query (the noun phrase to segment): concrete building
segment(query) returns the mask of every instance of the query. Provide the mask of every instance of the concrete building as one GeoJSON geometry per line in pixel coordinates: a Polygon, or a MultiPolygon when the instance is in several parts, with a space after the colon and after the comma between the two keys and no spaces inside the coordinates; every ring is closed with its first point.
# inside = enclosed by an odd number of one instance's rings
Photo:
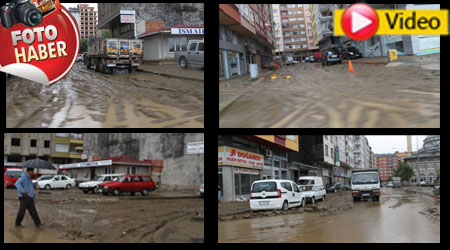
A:
{"type": "Polygon", "coordinates": [[[271,5],[263,4],[219,4],[219,79],[228,79],[232,77],[242,75],[247,73],[251,64],[256,64],[259,69],[270,66],[273,61],[272,50],[274,46],[272,31],[272,16],[271,5]]]}
{"type": "Polygon", "coordinates": [[[393,179],[392,178],[393,176],[398,167],[398,158],[396,154],[375,154],[375,167],[379,169],[380,180],[383,182],[386,182],[393,179]]]}
{"type": "Polygon", "coordinates": [[[273,24],[274,46],[275,47],[274,52],[278,61],[278,63],[285,63],[284,50],[283,34],[281,25],[280,4],[272,4],[273,24]]]}
{"type": "Polygon", "coordinates": [[[355,168],[357,169],[361,169],[370,168],[372,164],[371,163],[370,154],[371,150],[370,150],[368,141],[366,137],[361,135],[355,135],[354,138],[354,150],[355,168]]]}
{"type": "Polygon", "coordinates": [[[203,147],[204,135],[201,133],[164,133],[160,134],[146,133],[100,133],[92,134],[85,134],[84,145],[84,153],[88,161],[98,161],[112,157],[117,157],[124,156],[141,161],[148,159],[152,161],[152,165],[155,166],[155,160],[162,160],[164,168],[160,174],[161,188],[165,190],[182,189],[198,189],[201,184],[204,183],[204,154],[203,147]]]}
{"type": "Polygon", "coordinates": [[[222,188],[222,201],[234,201],[242,197],[248,199],[250,195],[251,184],[256,180],[265,179],[293,179],[292,173],[289,167],[289,161],[288,152],[298,152],[298,135],[252,135],[244,136],[218,135],[218,183],[222,188]]]}
{"type": "Polygon", "coordinates": [[[81,23],[80,10],[79,5],[76,7],[69,7],[68,10],[75,19],[77,23],[78,27],[78,28],[81,34],[81,23]]]}
{"type": "Polygon", "coordinates": [[[333,36],[334,26],[333,20],[334,10],[337,6],[334,4],[323,4],[315,5],[311,4],[310,7],[312,24],[313,36],[313,41],[314,45],[318,46],[321,51],[332,48],[341,47],[339,37],[333,36]]]}
{"type": "Polygon", "coordinates": [[[199,39],[203,39],[204,31],[203,27],[204,23],[204,3],[98,3],[99,17],[98,29],[109,29],[110,33],[110,37],[119,38],[140,38],[144,39],[143,48],[144,46],[143,55],[145,61],[162,63],[167,62],[175,63],[174,51],[181,49],[186,46],[189,40],[199,39]]]}
{"type": "Polygon", "coordinates": [[[404,158],[404,161],[415,170],[415,176],[411,178],[410,182],[414,184],[421,181],[431,182],[437,179],[437,172],[440,168],[440,135],[432,135],[426,137],[423,142],[423,147],[418,150],[418,152],[413,152],[411,156],[404,158]]]}
{"type": "Polygon", "coordinates": [[[93,7],[88,4],[79,4],[80,18],[81,25],[80,28],[81,39],[85,39],[89,37],[98,37],[97,24],[97,11],[95,11],[93,7]]]}
{"type": "Polygon", "coordinates": [[[49,161],[52,155],[53,139],[53,135],[50,133],[4,133],[4,163],[22,163],[28,160],[39,158],[45,160],[49,161]]]}
{"type": "Polygon", "coordinates": [[[307,4],[279,4],[280,11],[281,23],[285,55],[294,57],[294,60],[300,60],[316,51],[320,48],[314,44],[310,6],[307,4]]]}
{"type": "Polygon", "coordinates": [[[52,152],[52,162],[58,166],[61,164],[67,164],[76,162],[80,162],[83,150],[83,145],[84,143],[83,138],[83,134],[79,133],[54,133],[52,143],[53,141],[52,152]]]}

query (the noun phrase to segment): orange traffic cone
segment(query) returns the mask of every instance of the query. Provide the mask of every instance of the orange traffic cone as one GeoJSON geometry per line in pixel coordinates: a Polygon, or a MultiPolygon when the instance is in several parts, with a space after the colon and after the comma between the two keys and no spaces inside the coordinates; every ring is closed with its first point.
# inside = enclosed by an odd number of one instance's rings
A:
{"type": "Polygon", "coordinates": [[[349,63],[348,61],[349,65],[349,67],[348,71],[351,72],[355,72],[352,65],[351,61],[349,59],[349,63]]]}

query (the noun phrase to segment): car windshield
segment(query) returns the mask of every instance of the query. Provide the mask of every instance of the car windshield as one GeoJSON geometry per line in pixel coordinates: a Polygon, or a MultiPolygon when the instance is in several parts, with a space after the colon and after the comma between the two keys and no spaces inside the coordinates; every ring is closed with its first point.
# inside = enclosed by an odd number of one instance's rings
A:
{"type": "Polygon", "coordinates": [[[115,181],[122,182],[128,177],[124,176],[122,176],[118,177],[119,178],[115,181]]]}
{"type": "Polygon", "coordinates": [[[360,173],[356,174],[353,174],[352,179],[352,184],[374,184],[379,182],[379,180],[378,173],[360,173]]]}
{"type": "Polygon", "coordinates": [[[310,180],[304,179],[303,180],[299,180],[298,184],[301,185],[314,185],[314,180],[310,180]]]}
{"type": "Polygon", "coordinates": [[[8,171],[7,174],[8,178],[19,178],[22,174],[23,172],[19,170],[14,170],[12,171],[8,171]]]}
{"type": "Polygon", "coordinates": [[[92,180],[95,181],[103,181],[101,180],[106,177],[103,176],[97,176],[92,180]]]}
{"type": "Polygon", "coordinates": [[[254,183],[252,188],[252,192],[260,192],[264,191],[269,192],[273,192],[277,191],[277,187],[276,182],[257,182],[259,183],[254,183]]]}
{"type": "Polygon", "coordinates": [[[359,53],[359,52],[356,48],[352,47],[350,47],[346,49],[350,52],[359,53]]]}

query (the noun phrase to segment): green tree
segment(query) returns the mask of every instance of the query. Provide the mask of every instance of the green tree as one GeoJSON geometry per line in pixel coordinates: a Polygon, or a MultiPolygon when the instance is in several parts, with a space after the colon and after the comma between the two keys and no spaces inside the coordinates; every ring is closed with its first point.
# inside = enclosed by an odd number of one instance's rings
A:
{"type": "Polygon", "coordinates": [[[83,38],[81,41],[80,47],[80,51],[81,53],[83,52],[87,52],[87,39],[83,38]]]}
{"type": "Polygon", "coordinates": [[[407,181],[411,179],[415,174],[413,168],[406,163],[401,163],[403,164],[400,164],[397,170],[394,174],[394,176],[399,177],[401,177],[402,182],[403,181],[407,181]]]}

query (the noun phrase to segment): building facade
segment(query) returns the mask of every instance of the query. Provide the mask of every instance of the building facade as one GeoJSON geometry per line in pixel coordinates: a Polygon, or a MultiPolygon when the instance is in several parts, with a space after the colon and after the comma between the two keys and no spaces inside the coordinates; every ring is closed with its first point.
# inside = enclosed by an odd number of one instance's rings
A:
{"type": "Polygon", "coordinates": [[[392,178],[393,176],[398,167],[398,159],[397,154],[375,154],[375,167],[379,169],[380,180],[383,182],[386,182],[393,179],[392,178]]]}
{"type": "Polygon", "coordinates": [[[310,5],[306,4],[280,4],[279,6],[282,31],[285,56],[292,56],[295,60],[299,61],[305,57],[318,50],[318,46],[314,45],[310,5]]]}
{"type": "MultiPolygon", "coordinates": [[[[280,5],[281,4],[272,4],[273,24],[274,46],[275,47],[274,51],[276,56],[281,59],[284,51],[283,33],[281,24],[280,5]]],[[[283,61],[285,60],[281,60],[279,61],[283,61]]]]}
{"type": "Polygon", "coordinates": [[[263,4],[219,4],[219,79],[227,79],[248,73],[251,64],[257,65],[259,69],[270,66],[273,61],[272,50],[274,46],[272,31],[272,16],[271,5],[263,4]]]}
{"type": "Polygon", "coordinates": [[[406,163],[413,168],[415,172],[415,176],[411,178],[410,182],[414,184],[421,181],[432,182],[437,179],[437,173],[440,169],[440,135],[432,135],[426,137],[423,142],[423,147],[416,152],[413,152],[411,156],[403,158],[406,163]]]}
{"type": "Polygon", "coordinates": [[[99,35],[97,29],[97,11],[95,11],[93,7],[88,4],[80,4],[78,5],[80,16],[80,34],[82,39],[85,39],[89,37],[98,37],[99,35]]]}
{"type": "Polygon", "coordinates": [[[368,141],[366,137],[362,135],[355,135],[354,138],[354,147],[355,167],[357,169],[362,169],[369,168],[372,166],[371,159],[370,154],[371,156],[371,149],[370,149],[368,141]]]}
{"type": "Polygon", "coordinates": [[[298,136],[294,135],[250,135],[246,136],[218,135],[218,182],[222,189],[221,201],[234,201],[241,198],[248,199],[250,196],[250,189],[253,181],[263,179],[289,179],[293,178],[290,173],[288,165],[289,161],[288,156],[288,152],[299,151],[298,140],[298,136]]]}
{"type": "Polygon", "coordinates": [[[22,163],[28,160],[39,158],[45,160],[50,160],[52,156],[53,140],[53,135],[50,133],[4,133],[4,163],[22,163]]]}

